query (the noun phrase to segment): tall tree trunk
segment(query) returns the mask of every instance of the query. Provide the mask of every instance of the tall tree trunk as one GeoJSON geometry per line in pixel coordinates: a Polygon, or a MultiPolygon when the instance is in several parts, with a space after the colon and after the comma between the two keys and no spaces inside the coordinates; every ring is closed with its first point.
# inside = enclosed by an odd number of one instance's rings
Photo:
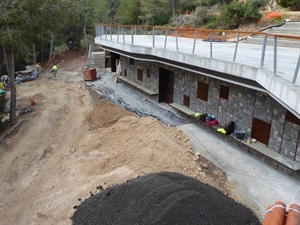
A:
{"type": "Polygon", "coordinates": [[[87,24],[87,14],[88,14],[86,11],[85,18],[84,25],[83,29],[85,41],[85,50],[88,50],[88,43],[86,30],[87,24]]]}
{"type": "Polygon", "coordinates": [[[11,125],[15,124],[17,122],[16,109],[16,90],[15,83],[14,58],[14,53],[13,49],[11,45],[4,45],[4,53],[6,58],[6,62],[7,72],[10,79],[10,88],[11,92],[10,101],[10,121],[11,125]]]}
{"type": "Polygon", "coordinates": [[[37,64],[36,55],[36,50],[34,42],[32,45],[33,57],[33,65],[36,65],[37,64]]]}
{"type": "Polygon", "coordinates": [[[44,44],[42,39],[42,51],[40,64],[41,63],[45,62],[44,61],[44,44]]]}
{"type": "MultiPolygon", "coordinates": [[[[84,24],[83,29],[85,41],[85,48],[86,52],[88,49],[88,45],[87,32],[86,33],[87,27],[88,12],[88,10],[87,8],[86,10],[84,24]]],[[[88,9],[89,2],[89,0],[87,2],[87,7],[88,9]]]]}
{"type": "Polygon", "coordinates": [[[5,51],[5,46],[6,45],[2,44],[3,55],[4,63],[6,66],[6,72],[8,70],[7,65],[7,59],[5,51]]]}
{"type": "Polygon", "coordinates": [[[3,45],[2,45],[0,53],[0,78],[4,73],[4,69],[3,65],[5,62],[4,55],[3,54],[4,48],[3,50],[3,45]]]}
{"type": "Polygon", "coordinates": [[[52,56],[53,46],[53,31],[51,34],[51,44],[50,49],[49,58],[48,60],[49,62],[52,56]]]}
{"type": "Polygon", "coordinates": [[[175,4],[176,4],[175,0],[173,0],[172,9],[173,15],[173,19],[175,16],[175,4]]]}

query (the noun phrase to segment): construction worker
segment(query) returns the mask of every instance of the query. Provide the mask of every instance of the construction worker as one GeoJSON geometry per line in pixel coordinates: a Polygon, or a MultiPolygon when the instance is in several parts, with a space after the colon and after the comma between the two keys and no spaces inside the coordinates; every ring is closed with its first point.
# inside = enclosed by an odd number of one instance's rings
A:
{"type": "Polygon", "coordinates": [[[2,82],[4,86],[4,87],[8,87],[9,85],[9,79],[8,75],[2,75],[0,79],[0,82],[2,82]]]}
{"type": "Polygon", "coordinates": [[[40,63],[37,63],[36,66],[36,70],[38,75],[41,74],[42,70],[40,63]]]}
{"type": "Polygon", "coordinates": [[[52,66],[51,72],[53,76],[53,77],[56,81],[57,77],[56,76],[57,72],[57,68],[56,64],[53,63],[52,66]]]}
{"type": "Polygon", "coordinates": [[[3,96],[5,99],[5,87],[3,82],[0,82],[0,96],[2,100],[3,96]]]}

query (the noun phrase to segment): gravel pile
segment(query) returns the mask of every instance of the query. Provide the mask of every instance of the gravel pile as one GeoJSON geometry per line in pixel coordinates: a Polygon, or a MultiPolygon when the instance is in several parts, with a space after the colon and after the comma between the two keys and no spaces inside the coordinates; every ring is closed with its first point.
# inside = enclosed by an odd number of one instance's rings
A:
{"type": "Polygon", "coordinates": [[[261,225],[258,219],[249,209],[233,200],[216,189],[189,177],[176,173],[163,172],[144,176],[131,180],[124,184],[112,187],[92,196],[83,202],[77,209],[72,217],[73,225],[90,225],[94,224],[109,225],[116,225],[137,224],[141,225],[162,224],[186,224],[217,225],[261,225]]]}

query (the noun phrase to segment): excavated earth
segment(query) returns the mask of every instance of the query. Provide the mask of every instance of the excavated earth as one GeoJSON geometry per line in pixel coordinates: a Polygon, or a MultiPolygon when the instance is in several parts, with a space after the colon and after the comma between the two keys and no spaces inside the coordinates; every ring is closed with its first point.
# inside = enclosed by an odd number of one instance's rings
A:
{"type": "Polygon", "coordinates": [[[50,224],[60,225],[79,224],[229,224],[259,224],[255,215],[256,209],[236,194],[236,185],[228,181],[225,173],[194,151],[185,135],[175,126],[169,126],[150,116],[141,116],[126,110],[88,87],[82,79],[82,68],[86,65],[87,59],[86,55],[81,53],[65,53],[56,57],[54,61],[59,67],[58,80],[51,79],[49,68],[44,69],[43,73],[35,80],[17,85],[17,108],[20,113],[17,125],[0,134],[0,225],[13,224],[23,225],[50,224]]]}

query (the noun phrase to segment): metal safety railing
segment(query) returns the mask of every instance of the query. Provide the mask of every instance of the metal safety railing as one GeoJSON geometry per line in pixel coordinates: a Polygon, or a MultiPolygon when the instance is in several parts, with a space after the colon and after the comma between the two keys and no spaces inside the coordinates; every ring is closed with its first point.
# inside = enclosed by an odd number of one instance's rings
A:
{"type": "Polygon", "coordinates": [[[224,60],[233,63],[239,63],[270,70],[274,76],[280,76],[289,81],[291,85],[300,85],[300,80],[298,80],[300,61],[300,36],[295,36],[269,33],[265,32],[234,31],[228,30],[212,30],[188,28],[180,28],[149,26],[136,26],[105,24],[100,24],[96,26],[96,37],[104,40],[121,43],[134,46],[141,46],[162,49],[188,54],[205,56],[211,58],[224,60]],[[261,37],[256,44],[247,44],[247,40],[251,40],[252,37],[261,37]],[[229,54],[224,58],[224,50],[229,54]]]}

